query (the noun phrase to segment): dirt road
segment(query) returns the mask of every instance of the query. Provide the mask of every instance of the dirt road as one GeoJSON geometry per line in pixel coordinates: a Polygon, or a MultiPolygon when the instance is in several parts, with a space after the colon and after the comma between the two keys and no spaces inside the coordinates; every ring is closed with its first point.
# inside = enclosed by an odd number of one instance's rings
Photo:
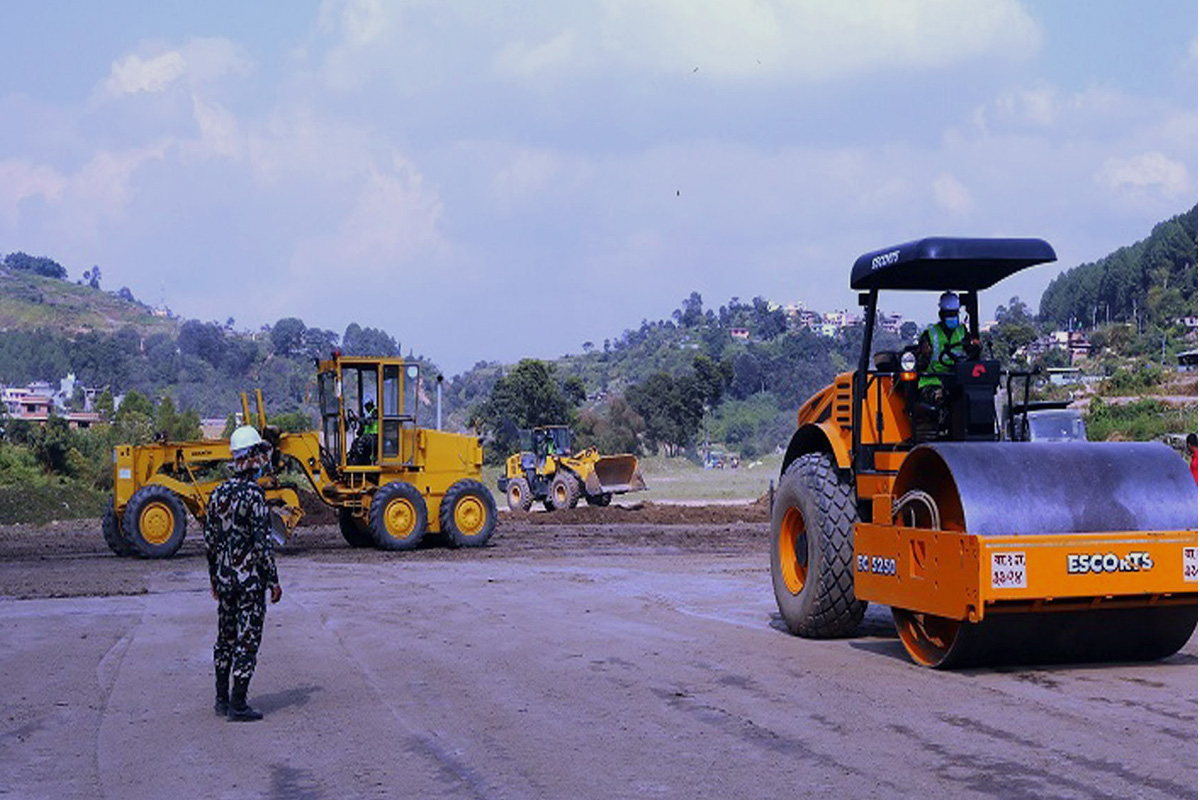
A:
{"type": "Polygon", "coordinates": [[[268,716],[259,724],[229,724],[211,713],[211,644],[215,614],[195,529],[177,559],[149,562],[112,557],[104,547],[96,524],[0,529],[0,798],[350,798],[786,798],[790,797],[1143,798],[1197,796],[1196,639],[1178,655],[1157,664],[936,672],[911,665],[895,637],[886,609],[871,609],[859,638],[815,643],[782,633],[769,585],[765,524],[752,509],[701,512],[695,524],[666,523],[658,514],[604,510],[621,518],[610,524],[507,515],[491,546],[481,550],[426,549],[403,555],[349,549],[334,528],[303,529],[279,557],[285,600],[271,609],[251,698],[268,716]]]}

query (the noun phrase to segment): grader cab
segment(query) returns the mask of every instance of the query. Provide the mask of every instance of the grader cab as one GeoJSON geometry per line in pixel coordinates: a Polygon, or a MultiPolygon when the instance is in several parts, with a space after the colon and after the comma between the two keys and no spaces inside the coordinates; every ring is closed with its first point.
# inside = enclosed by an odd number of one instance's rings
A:
{"type": "MultiPolygon", "coordinates": [[[[291,536],[302,515],[298,485],[289,476],[307,482],[318,498],[336,510],[342,535],[351,546],[403,551],[417,547],[428,533],[442,534],[452,546],[483,546],[492,535],[497,519],[494,498],[481,482],[482,450],[477,438],[418,426],[420,367],[398,358],[344,357],[337,353],[317,364],[321,430],[286,434],[268,423],[260,392],[257,396],[257,428],[274,449],[270,471],[258,479],[272,508],[276,534],[281,540],[291,536]]],[[[202,523],[211,491],[228,476],[229,446],[227,439],[192,442],[167,442],[117,447],[114,453],[114,500],[103,522],[104,539],[116,554],[156,558],[173,556],[185,539],[188,513],[202,523]]],[[[243,396],[243,421],[251,421],[249,405],[243,396]]]]}
{"type": "Polygon", "coordinates": [[[978,337],[978,293],[1023,268],[1055,260],[1054,250],[1042,240],[929,238],[869,253],[857,259],[850,277],[868,319],[857,370],[842,375],[799,408],[797,429],[787,448],[772,511],[771,572],[778,608],[790,632],[809,638],[853,636],[869,601],[890,606],[902,644],[914,662],[940,668],[985,664],[1161,659],[1177,651],[1194,632],[1197,609],[1197,489],[1185,464],[1165,444],[1116,443],[1000,441],[1015,419],[997,420],[994,401],[1001,379],[999,363],[975,353],[936,377],[945,383],[944,427],[913,425],[919,375],[913,353],[880,353],[872,360],[873,324],[880,290],[960,291],[971,336],[978,337]]]}

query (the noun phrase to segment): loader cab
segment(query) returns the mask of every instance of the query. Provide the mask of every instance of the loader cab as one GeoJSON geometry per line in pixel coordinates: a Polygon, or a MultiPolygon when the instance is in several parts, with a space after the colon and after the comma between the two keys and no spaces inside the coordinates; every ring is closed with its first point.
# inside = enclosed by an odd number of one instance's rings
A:
{"type": "Polygon", "coordinates": [[[570,455],[573,451],[573,439],[571,429],[566,426],[546,426],[533,429],[534,452],[540,459],[551,455],[558,456],[570,455]]]}
{"type": "Polygon", "coordinates": [[[995,398],[1000,382],[1000,363],[979,353],[957,363],[951,373],[939,373],[946,400],[942,425],[931,434],[916,423],[919,379],[915,347],[899,352],[872,353],[880,292],[893,290],[930,292],[932,310],[937,293],[949,290],[959,294],[967,341],[979,339],[978,293],[1022,269],[1057,259],[1052,247],[1041,239],[979,239],[932,237],[864,254],[853,264],[850,287],[858,292],[866,323],[859,361],[852,385],[851,452],[855,471],[860,474],[878,472],[881,463],[889,464],[896,459],[878,457],[881,452],[902,453],[919,441],[929,438],[962,441],[993,441],[1001,437],[995,411],[995,398]],[[891,397],[902,397],[907,419],[897,420],[885,415],[891,397]]]}
{"type": "Polygon", "coordinates": [[[318,382],[323,446],[333,464],[343,473],[378,474],[383,468],[412,466],[415,460],[417,413],[420,371],[418,366],[398,358],[345,357],[335,353],[330,360],[319,362],[318,382]]]}

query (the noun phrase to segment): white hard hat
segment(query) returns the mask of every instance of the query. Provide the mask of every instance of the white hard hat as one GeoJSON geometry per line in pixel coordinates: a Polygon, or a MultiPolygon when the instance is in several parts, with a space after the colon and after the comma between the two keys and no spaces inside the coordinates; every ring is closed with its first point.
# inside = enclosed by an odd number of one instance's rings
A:
{"type": "Polygon", "coordinates": [[[939,299],[939,311],[958,313],[960,307],[960,299],[955,293],[947,291],[942,294],[939,299]]]}
{"type": "Polygon", "coordinates": [[[231,454],[236,458],[240,458],[249,454],[255,446],[260,445],[263,441],[257,429],[249,425],[243,425],[234,430],[230,438],[230,446],[231,454]]]}

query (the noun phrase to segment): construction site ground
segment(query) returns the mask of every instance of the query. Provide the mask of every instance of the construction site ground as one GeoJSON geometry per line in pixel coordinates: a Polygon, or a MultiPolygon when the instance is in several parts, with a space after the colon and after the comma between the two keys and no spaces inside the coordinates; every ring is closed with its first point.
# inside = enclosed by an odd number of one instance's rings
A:
{"type": "Polygon", "coordinates": [[[69,798],[633,798],[949,797],[958,798],[1177,798],[1197,795],[1197,652],[1195,635],[1181,652],[1162,662],[938,672],[912,665],[896,638],[888,609],[872,607],[857,638],[805,641],[784,632],[771,591],[765,501],[754,504],[580,508],[566,514],[504,514],[489,547],[455,550],[433,545],[408,554],[349,548],[328,520],[314,514],[277,556],[285,597],[270,610],[250,701],[267,714],[262,723],[230,724],[212,711],[211,647],[216,617],[196,522],[177,558],[155,561],[115,557],[103,546],[98,521],[0,528],[0,798],[69,798]]]}

